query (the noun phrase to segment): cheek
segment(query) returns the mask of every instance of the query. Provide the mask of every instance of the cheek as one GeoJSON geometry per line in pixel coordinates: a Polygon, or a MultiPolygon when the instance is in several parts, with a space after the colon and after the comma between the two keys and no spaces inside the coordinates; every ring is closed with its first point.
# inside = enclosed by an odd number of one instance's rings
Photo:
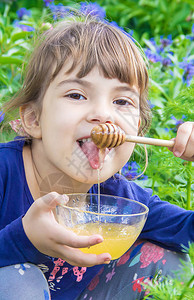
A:
{"type": "Polygon", "coordinates": [[[123,161],[128,161],[132,154],[135,146],[135,144],[136,143],[126,142],[120,147],[122,147],[121,152],[122,152],[121,157],[123,157],[123,161]]]}
{"type": "Polygon", "coordinates": [[[133,152],[135,145],[134,143],[127,142],[122,145],[116,148],[115,149],[115,153],[114,157],[113,162],[115,165],[117,169],[117,171],[119,170],[127,163],[131,156],[133,152]]]}
{"type": "Polygon", "coordinates": [[[57,136],[63,134],[68,135],[68,132],[71,132],[73,121],[73,120],[72,116],[68,113],[62,110],[58,110],[54,109],[53,111],[51,110],[48,112],[46,112],[42,119],[42,127],[43,127],[45,131],[49,131],[53,134],[57,136]]]}
{"type": "Polygon", "coordinates": [[[132,111],[121,115],[120,120],[121,128],[126,132],[124,133],[129,134],[136,135],[138,131],[139,117],[139,110],[134,110],[136,109],[132,110],[132,111]]]}

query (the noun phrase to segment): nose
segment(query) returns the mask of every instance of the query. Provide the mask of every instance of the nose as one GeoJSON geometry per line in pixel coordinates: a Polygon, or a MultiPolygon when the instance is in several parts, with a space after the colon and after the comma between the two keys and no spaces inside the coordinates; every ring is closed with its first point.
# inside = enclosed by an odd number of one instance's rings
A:
{"type": "Polygon", "coordinates": [[[110,108],[105,105],[95,105],[90,111],[87,115],[87,121],[91,123],[97,124],[106,123],[106,122],[110,123],[114,123],[114,120],[112,112],[110,108]]]}

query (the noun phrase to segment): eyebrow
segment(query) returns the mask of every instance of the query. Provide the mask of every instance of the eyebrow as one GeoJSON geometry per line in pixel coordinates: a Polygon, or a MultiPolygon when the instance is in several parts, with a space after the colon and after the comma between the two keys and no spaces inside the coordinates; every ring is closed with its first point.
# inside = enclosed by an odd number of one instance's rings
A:
{"type": "MultiPolygon", "coordinates": [[[[76,78],[74,79],[69,79],[61,81],[57,86],[58,88],[59,86],[59,88],[65,84],[69,84],[76,83],[80,85],[82,85],[86,87],[90,87],[90,88],[94,85],[90,82],[82,79],[76,78]]],[[[128,91],[133,93],[137,96],[139,97],[139,93],[133,88],[127,85],[125,86],[118,86],[113,89],[117,92],[128,91]]]]}
{"type": "Polygon", "coordinates": [[[129,86],[117,86],[119,87],[115,87],[114,90],[119,92],[122,91],[120,92],[125,91],[129,91],[133,93],[137,96],[139,97],[139,93],[133,88],[129,86]]]}
{"type": "Polygon", "coordinates": [[[75,79],[69,79],[61,81],[57,86],[57,87],[61,87],[62,85],[72,83],[76,83],[82,85],[86,87],[91,87],[92,85],[93,84],[87,81],[82,79],[77,78],[75,79]]]}

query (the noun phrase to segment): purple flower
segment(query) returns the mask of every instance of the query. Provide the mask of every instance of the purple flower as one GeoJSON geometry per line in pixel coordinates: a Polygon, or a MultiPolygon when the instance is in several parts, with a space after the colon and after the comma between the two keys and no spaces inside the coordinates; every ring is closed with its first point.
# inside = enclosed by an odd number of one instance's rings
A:
{"type": "Polygon", "coordinates": [[[53,16],[54,21],[55,20],[60,19],[65,17],[69,11],[69,8],[68,8],[64,6],[62,5],[64,4],[58,3],[60,4],[56,5],[53,3],[49,4],[48,6],[52,12],[53,16]]]}
{"type": "Polygon", "coordinates": [[[118,22],[112,21],[108,23],[114,27],[119,28],[117,29],[121,29],[121,27],[116,23],[118,22]]]}
{"type": "MultiPolygon", "coordinates": [[[[123,177],[124,175],[127,179],[131,179],[130,180],[135,178],[140,174],[142,173],[141,172],[139,164],[134,161],[130,162],[127,162],[123,168],[122,167],[122,171],[123,177]]],[[[142,175],[137,179],[143,180],[147,180],[149,178],[146,175],[142,175]]]]}
{"type": "Polygon", "coordinates": [[[183,82],[187,84],[187,86],[189,86],[192,79],[194,75],[194,59],[190,60],[192,61],[187,61],[189,60],[185,58],[179,65],[182,70],[183,68],[184,72],[182,78],[183,82]]]}
{"type": "Polygon", "coordinates": [[[0,111],[0,124],[4,119],[5,114],[1,114],[4,112],[0,111]]]}
{"type": "Polygon", "coordinates": [[[19,21],[15,20],[13,23],[13,26],[17,27],[24,31],[30,32],[36,30],[31,26],[27,25],[23,24],[22,25],[19,21]]]}
{"type": "Polygon", "coordinates": [[[106,13],[104,9],[105,8],[103,8],[97,3],[88,3],[88,4],[84,2],[81,2],[80,5],[80,11],[85,14],[90,14],[90,15],[99,17],[100,19],[104,19],[106,15],[106,13]]]}
{"type": "Polygon", "coordinates": [[[144,50],[145,54],[150,61],[154,63],[159,62],[161,62],[162,58],[159,54],[155,52],[154,54],[150,49],[146,49],[144,50]]]}
{"type": "Polygon", "coordinates": [[[133,160],[130,164],[131,169],[132,171],[137,170],[140,168],[139,164],[134,161],[133,160]]]}
{"type": "Polygon", "coordinates": [[[124,176],[129,179],[131,179],[137,176],[139,174],[135,171],[128,170],[130,169],[130,164],[128,161],[122,169],[122,172],[123,176],[124,176]]]}
{"type": "Polygon", "coordinates": [[[164,48],[172,44],[173,40],[172,42],[172,36],[170,35],[169,34],[167,38],[163,38],[163,36],[161,36],[160,42],[163,48],[164,48]]]}
{"type": "Polygon", "coordinates": [[[23,8],[25,7],[21,8],[16,12],[19,19],[21,20],[23,17],[23,16],[27,15],[25,16],[30,16],[31,14],[31,12],[25,8],[23,8]]]}
{"type": "Polygon", "coordinates": [[[166,57],[162,59],[162,64],[164,67],[168,67],[168,66],[172,65],[172,62],[170,58],[166,57]]]}
{"type": "Polygon", "coordinates": [[[156,43],[155,39],[154,38],[150,38],[150,40],[149,40],[153,46],[157,46],[156,43]]]}
{"type": "Polygon", "coordinates": [[[148,176],[143,174],[143,175],[140,176],[140,179],[143,180],[148,180],[148,176]]]}
{"type": "Polygon", "coordinates": [[[184,119],[187,117],[184,115],[183,114],[181,119],[177,119],[176,117],[172,115],[171,118],[174,122],[173,122],[174,124],[172,126],[174,125],[174,127],[166,128],[164,128],[166,132],[172,131],[176,133],[179,126],[184,123],[184,119]]]}
{"type": "Polygon", "coordinates": [[[150,109],[151,109],[155,107],[154,103],[153,105],[149,99],[148,102],[150,109]]]}
{"type": "Polygon", "coordinates": [[[168,37],[169,38],[164,39],[161,36],[161,45],[159,46],[157,45],[155,40],[152,37],[149,41],[151,44],[150,48],[151,49],[147,48],[144,50],[145,54],[150,61],[154,63],[159,62],[161,62],[162,68],[162,70],[171,65],[172,65],[172,61],[171,60],[168,56],[170,53],[170,55],[174,55],[175,54],[166,47],[169,46],[172,42],[172,38],[170,34],[168,37]],[[168,49],[168,51],[166,50],[168,49]]]}
{"type": "Polygon", "coordinates": [[[150,38],[149,42],[153,45],[151,46],[155,46],[150,48],[152,50],[149,50],[153,53],[155,53],[160,54],[161,52],[161,47],[157,45],[157,44],[154,38],[150,38]]]}
{"type": "Polygon", "coordinates": [[[182,124],[183,123],[185,122],[182,120],[186,118],[185,114],[184,116],[183,114],[181,119],[177,119],[173,116],[171,116],[171,119],[175,121],[175,125],[178,126],[182,124]]]}
{"type": "Polygon", "coordinates": [[[43,0],[45,4],[46,7],[48,7],[50,3],[55,2],[52,0],[43,0]]]}

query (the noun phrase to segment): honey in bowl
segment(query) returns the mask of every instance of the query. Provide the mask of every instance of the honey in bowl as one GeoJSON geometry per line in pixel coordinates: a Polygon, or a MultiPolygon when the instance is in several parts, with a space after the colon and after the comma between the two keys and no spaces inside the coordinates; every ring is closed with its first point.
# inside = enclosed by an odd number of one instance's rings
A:
{"type": "Polygon", "coordinates": [[[79,235],[91,235],[95,233],[98,226],[98,234],[102,235],[104,240],[102,243],[92,246],[88,248],[81,248],[80,250],[85,253],[97,254],[106,253],[108,252],[111,256],[113,260],[118,258],[124,254],[132,245],[139,235],[141,231],[142,226],[141,222],[138,226],[134,226],[119,224],[108,224],[100,223],[102,224],[96,223],[89,223],[82,225],[78,225],[73,228],[74,232],[79,235]]]}
{"type": "Polygon", "coordinates": [[[148,215],[148,209],[145,205],[133,200],[128,199],[121,197],[100,194],[100,206],[99,203],[99,194],[87,194],[69,194],[69,203],[65,206],[59,205],[56,210],[58,222],[67,229],[72,231],[79,235],[85,235],[87,236],[95,234],[101,234],[104,240],[102,243],[92,246],[89,248],[80,248],[84,253],[99,254],[107,252],[111,254],[112,260],[117,259],[127,251],[136,240],[142,230],[148,215]]]}

